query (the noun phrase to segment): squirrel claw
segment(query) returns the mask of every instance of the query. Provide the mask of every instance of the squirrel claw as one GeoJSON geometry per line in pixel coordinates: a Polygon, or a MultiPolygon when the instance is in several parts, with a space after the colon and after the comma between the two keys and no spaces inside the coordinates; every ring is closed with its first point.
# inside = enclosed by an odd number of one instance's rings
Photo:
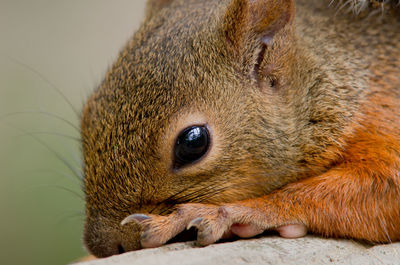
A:
{"type": "Polygon", "coordinates": [[[230,231],[230,229],[229,225],[225,225],[225,223],[221,223],[206,219],[207,220],[202,220],[202,223],[198,225],[197,242],[200,246],[207,246],[214,243],[219,240],[223,238],[224,234],[225,234],[230,231]]]}
{"type": "Polygon", "coordinates": [[[143,221],[152,218],[144,214],[133,214],[126,217],[126,218],[122,220],[120,224],[123,226],[124,225],[128,223],[134,222],[138,224],[139,224],[143,221]]]}
{"type": "Polygon", "coordinates": [[[199,217],[200,218],[196,218],[191,221],[187,226],[186,229],[188,230],[193,227],[198,228],[199,228],[199,226],[203,220],[203,218],[199,217]]]}

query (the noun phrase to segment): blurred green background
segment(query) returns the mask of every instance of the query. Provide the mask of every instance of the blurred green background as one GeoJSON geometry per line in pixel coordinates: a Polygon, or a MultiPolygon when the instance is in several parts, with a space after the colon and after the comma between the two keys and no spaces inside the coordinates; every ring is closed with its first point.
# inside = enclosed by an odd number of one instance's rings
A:
{"type": "Polygon", "coordinates": [[[56,90],[60,90],[76,109],[80,111],[85,100],[93,89],[100,83],[104,74],[125,42],[138,27],[143,17],[145,1],[119,0],[73,0],[65,1],[43,0],[0,0],[0,258],[0,265],[13,264],[66,264],[86,255],[81,238],[84,215],[84,202],[82,198],[81,182],[61,160],[65,160],[77,171],[81,171],[81,160],[79,138],[79,132],[73,127],[79,127],[79,118],[66,101],[56,90]],[[72,125],[63,120],[68,120],[72,125]]]}

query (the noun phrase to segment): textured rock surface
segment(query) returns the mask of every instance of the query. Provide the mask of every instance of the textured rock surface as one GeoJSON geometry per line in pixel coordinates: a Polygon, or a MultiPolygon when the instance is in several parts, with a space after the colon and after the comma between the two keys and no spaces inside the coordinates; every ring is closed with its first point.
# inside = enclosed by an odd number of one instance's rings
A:
{"type": "Polygon", "coordinates": [[[128,265],[144,264],[148,265],[173,264],[271,264],[275,265],[284,264],[297,264],[301,265],[318,264],[350,264],[354,265],[385,264],[393,264],[400,265],[400,243],[374,246],[364,245],[354,241],[325,239],[309,236],[298,239],[284,239],[277,237],[267,237],[249,240],[242,240],[229,243],[216,244],[203,248],[196,247],[193,242],[171,244],[160,248],[137,251],[104,259],[80,263],[79,265],[128,265]]]}

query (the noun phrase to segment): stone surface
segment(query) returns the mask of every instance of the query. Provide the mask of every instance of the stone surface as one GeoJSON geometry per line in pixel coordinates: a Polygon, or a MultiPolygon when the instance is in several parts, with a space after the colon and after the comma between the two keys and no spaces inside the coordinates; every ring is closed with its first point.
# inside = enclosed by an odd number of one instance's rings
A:
{"type": "Polygon", "coordinates": [[[297,239],[285,239],[277,237],[266,237],[248,240],[240,240],[235,242],[215,244],[204,248],[196,247],[193,242],[171,244],[159,248],[142,250],[128,253],[103,259],[79,263],[79,265],[128,265],[144,264],[148,265],[173,264],[269,264],[277,265],[284,264],[312,265],[313,264],[338,264],[365,265],[382,264],[389,265],[393,264],[400,265],[400,243],[372,246],[349,240],[340,240],[326,239],[310,236],[297,239]]]}

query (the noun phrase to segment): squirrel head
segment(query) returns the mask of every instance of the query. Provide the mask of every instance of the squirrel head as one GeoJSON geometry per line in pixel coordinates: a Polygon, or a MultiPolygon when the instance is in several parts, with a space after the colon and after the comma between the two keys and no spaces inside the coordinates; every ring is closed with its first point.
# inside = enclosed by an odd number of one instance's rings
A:
{"type": "Polygon", "coordinates": [[[337,113],[323,105],[338,103],[323,91],[330,83],[323,80],[319,66],[298,40],[294,28],[295,11],[294,0],[239,0],[217,1],[179,0],[150,0],[146,19],[139,30],[124,48],[103,82],[90,98],[84,108],[81,122],[85,174],[84,187],[86,198],[86,218],[84,241],[89,251],[97,256],[102,257],[140,248],[138,228],[132,223],[121,227],[120,222],[127,216],[134,213],[168,214],[178,204],[189,202],[217,203],[234,201],[263,195],[314,170],[320,170],[326,163],[322,158],[317,167],[311,164],[335,141],[333,136],[340,122],[337,113]],[[331,135],[327,136],[324,130],[330,130],[331,135]]]}

